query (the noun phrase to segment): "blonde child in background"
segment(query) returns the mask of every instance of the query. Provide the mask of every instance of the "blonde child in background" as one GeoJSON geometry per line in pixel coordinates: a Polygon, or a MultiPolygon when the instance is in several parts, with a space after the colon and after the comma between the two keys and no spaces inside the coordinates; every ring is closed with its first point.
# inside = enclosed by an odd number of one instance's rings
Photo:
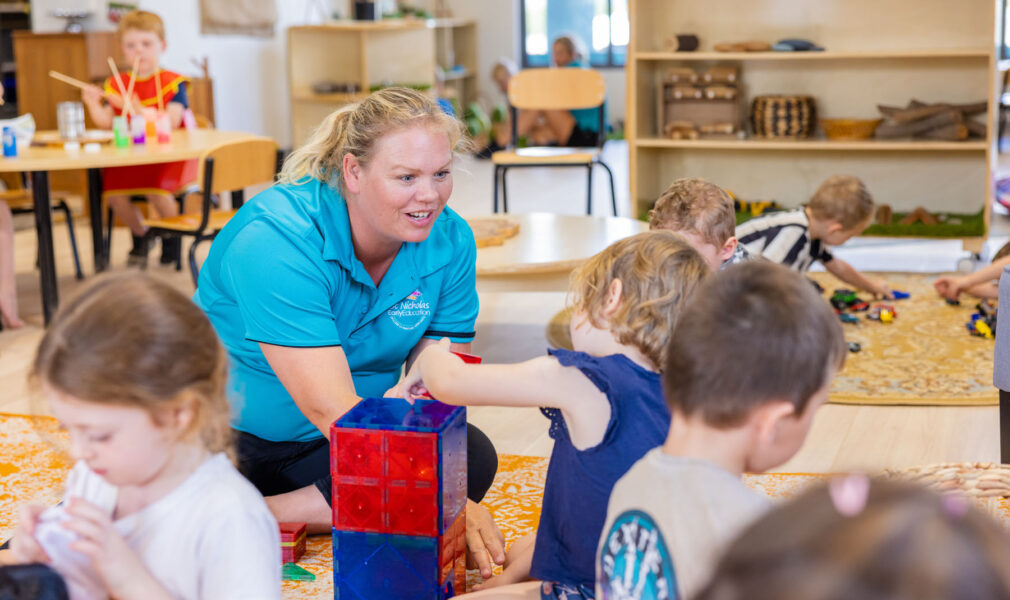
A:
{"type": "Polygon", "coordinates": [[[226,356],[207,317],[189,299],[163,282],[139,275],[113,275],[100,278],[60,309],[39,345],[31,373],[55,416],[70,435],[70,453],[76,462],[67,479],[64,504],[53,508],[26,506],[3,561],[7,564],[47,563],[66,580],[72,599],[113,597],[118,600],[170,598],[181,599],[274,599],[280,597],[280,546],[278,526],[261,495],[231,464],[228,409],[225,397],[226,356]]]}
{"type": "MultiPolygon", "coordinates": [[[[14,329],[23,327],[24,323],[19,316],[16,286],[16,278],[13,255],[14,247],[14,233],[12,212],[6,202],[0,200],[0,323],[3,329],[14,329]]],[[[4,86],[0,82],[0,105],[3,105],[4,86]]]]}
{"type": "Polygon", "coordinates": [[[1003,526],[974,507],[969,499],[959,496],[944,496],[904,483],[848,476],[813,489],[764,516],[741,535],[723,557],[708,587],[698,596],[698,600],[839,600],[844,599],[929,600],[1005,600],[1010,598],[1010,537],[1003,526]]]}
{"type": "MultiPolygon", "coordinates": [[[[123,114],[125,97],[134,79],[132,105],[142,118],[152,119],[157,117],[159,88],[172,129],[182,127],[184,112],[188,109],[187,80],[183,75],[160,68],[160,59],[166,48],[164,25],[160,17],[148,11],[134,10],[123,16],[117,28],[124,58],[131,65],[138,64],[138,73],[121,73],[119,82],[113,76],[105,81],[104,90],[94,86],[82,90],[82,98],[96,126],[111,129],[113,117],[123,114]]],[[[133,235],[133,248],[129,256],[129,266],[146,267],[149,242],[139,209],[131,203],[131,196],[144,195],[162,217],[176,216],[179,212],[173,193],[196,181],[198,168],[196,159],[184,161],[129,167],[103,169],[103,196],[117,217],[127,224],[133,235]]],[[[177,236],[162,239],[161,264],[175,263],[181,251],[181,241],[177,236]]]]}
{"type": "Polygon", "coordinates": [[[984,299],[998,299],[998,282],[1006,266],[1010,264],[1010,242],[1001,247],[993,257],[991,264],[973,273],[962,276],[944,276],[937,278],[934,282],[934,287],[941,296],[949,300],[957,300],[962,293],[984,299]]]}
{"type": "Polygon", "coordinates": [[[669,426],[670,415],[662,396],[659,371],[664,359],[664,349],[684,303],[710,271],[699,254],[675,234],[665,231],[646,232],[617,242],[590,259],[574,273],[570,290],[575,313],[570,326],[574,351],[550,350],[547,356],[512,365],[468,365],[448,351],[447,340],[423,350],[395,391],[411,400],[426,392],[451,405],[538,406],[550,420],[550,435],[555,441],[548,469],[538,532],[513,544],[503,575],[490,581],[492,586],[533,579],[539,580],[482,590],[473,597],[586,598],[593,597],[594,552],[605,514],[607,498],[615,481],[645,452],[661,442],[669,426]]]}
{"type": "Polygon", "coordinates": [[[649,226],[652,230],[663,229],[672,231],[685,238],[692,247],[699,252],[713,270],[718,270],[726,266],[752,259],[752,255],[740,244],[735,236],[736,219],[735,204],[728,194],[718,186],[699,178],[681,178],[672,182],[656,201],[654,207],[649,212],[649,226]]]}
{"type": "Polygon", "coordinates": [[[818,188],[807,205],[791,211],[776,212],[751,219],[736,228],[737,240],[753,253],[801,272],[807,271],[814,261],[820,261],[829,272],[842,281],[862,290],[890,299],[893,295],[886,283],[868,278],[845,261],[834,257],[827,247],[840,245],[864,231],[872,222],[874,202],[864,183],[856,177],[837,175],[829,178],[818,188]]]}
{"type": "Polygon", "coordinates": [[[597,556],[597,598],[615,600],[626,598],[691,598],[707,580],[725,544],[770,506],[768,501],[742,483],[742,472],[762,472],[784,463],[800,449],[817,409],[826,401],[832,379],[845,360],[846,352],[838,318],[802,275],[768,261],[753,261],[724,270],[704,283],[683,310],[671,335],[663,368],[663,387],[673,415],[666,443],[646,453],[613,488],[597,556]]]}

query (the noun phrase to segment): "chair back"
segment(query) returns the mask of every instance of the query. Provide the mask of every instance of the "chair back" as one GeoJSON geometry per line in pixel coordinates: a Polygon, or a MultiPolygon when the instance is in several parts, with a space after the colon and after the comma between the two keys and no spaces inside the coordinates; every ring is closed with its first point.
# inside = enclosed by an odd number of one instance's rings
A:
{"type": "Polygon", "coordinates": [[[509,80],[508,91],[509,104],[519,109],[562,110],[594,108],[604,104],[606,88],[602,75],[594,70],[575,67],[543,68],[523,69],[509,80]]]}
{"type": "Polygon", "coordinates": [[[203,182],[203,191],[205,196],[238,190],[265,183],[271,183],[274,179],[277,167],[277,143],[271,138],[250,136],[218,145],[207,150],[200,158],[198,181],[203,182]]]}

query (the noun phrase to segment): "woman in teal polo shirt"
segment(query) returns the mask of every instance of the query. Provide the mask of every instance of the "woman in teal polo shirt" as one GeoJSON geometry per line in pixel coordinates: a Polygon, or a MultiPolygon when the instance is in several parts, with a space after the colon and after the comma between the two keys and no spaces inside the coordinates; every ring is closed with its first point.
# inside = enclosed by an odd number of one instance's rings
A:
{"type": "MultiPolygon", "coordinates": [[[[468,351],[478,310],[475,282],[475,242],[468,224],[445,205],[452,191],[453,152],[462,138],[462,126],[422,93],[402,88],[388,88],[328,116],[306,144],[287,159],[277,184],[248,201],[216,238],[202,268],[195,300],[209,316],[231,358],[230,391],[241,471],[261,490],[279,521],[307,522],[312,531],[329,531],[331,522],[328,434],[330,424],[364,397],[379,397],[396,384],[402,368],[425,346],[447,336],[458,351],[468,351]]],[[[468,542],[481,569],[490,576],[489,553],[499,564],[504,558],[501,536],[486,510],[476,505],[492,482],[497,465],[495,449],[480,431],[470,426],[468,444],[469,491],[468,542]]]]}
{"type": "MultiPolygon", "coordinates": [[[[530,136],[536,128],[539,131],[549,131],[552,138],[558,140],[559,145],[574,147],[591,147],[597,145],[600,128],[599,110],[594,108],[566,110],[520,110],[516,125],[518,137],[530,136]]],[[[582,43],[574,34],[563,34],[556,37],[552,45],[552,60],[555,67],[585,68],[588,66],[583,62],[585,55],[582,43]]],[[[604,103],[603,116],[606,123],[606,104],[604,103]]]]}

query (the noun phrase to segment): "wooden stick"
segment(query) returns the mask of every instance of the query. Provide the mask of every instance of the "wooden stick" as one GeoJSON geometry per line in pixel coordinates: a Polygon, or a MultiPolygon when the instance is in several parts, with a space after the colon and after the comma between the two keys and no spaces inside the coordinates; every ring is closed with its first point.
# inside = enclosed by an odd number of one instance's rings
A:
{"type": "MultiPolygon", "coordinates": [[[[132,96],[135,84],[138,74],[137,72],[139,68],[139,57],[134,60],[132,68],[131,78],[129,86],[127,92],[126,97],[129,102],[132,110],[132,96]]],[[[139,115],[139,106],[137,112],[139,115]]]]}
{"type": "Polygon", "coordinates": [[[909,137],[943,126],[956,123],[962,123],[963,117],[961,113],[953,108],[911,123],[899,124],[885,122],[878,127],[875,134],[876,138],[889,139],[904,137],[909,137]]]}
{"type": "Polygon", "coordinates": [[[159,113],[164,113],[165,107],[163,100],[163,96],[162,89],[160,83],[160,68],[155,71],[155,81],[159,113]]]}
{"type": "Polygon", "coordinates": [[[50,70],[48,73],[50,77],[78,88],[83,89],[93,87],[92,84],[87,83],[60,73],[54,70],[50,70]]]}
{"type": "MultiPolygon", "coordinates": [[[[117,83],[119,90],[124,91],[125,87],[123,83],[118,70],[112,57],[108,57],[108,62],[114,78],[117,83]]],[[[132,116],[133,113],[129,95],[125,95],[124,98],[123,112],[132,116]]]]}

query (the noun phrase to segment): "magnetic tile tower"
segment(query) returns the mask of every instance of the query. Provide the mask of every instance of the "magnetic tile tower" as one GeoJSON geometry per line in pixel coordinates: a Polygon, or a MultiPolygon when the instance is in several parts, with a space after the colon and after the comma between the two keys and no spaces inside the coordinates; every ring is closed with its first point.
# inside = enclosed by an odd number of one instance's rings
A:
{"type": "Polygon", "coordinates": [[[418,400],[412,405],[401,399],[366,398],[332,425],[330,430],[333,507],[334,597],[339,600],[400,600],[443,599],[465,591],[465,510],[467,486],[465,409],[429,400],[418,400]]]}

